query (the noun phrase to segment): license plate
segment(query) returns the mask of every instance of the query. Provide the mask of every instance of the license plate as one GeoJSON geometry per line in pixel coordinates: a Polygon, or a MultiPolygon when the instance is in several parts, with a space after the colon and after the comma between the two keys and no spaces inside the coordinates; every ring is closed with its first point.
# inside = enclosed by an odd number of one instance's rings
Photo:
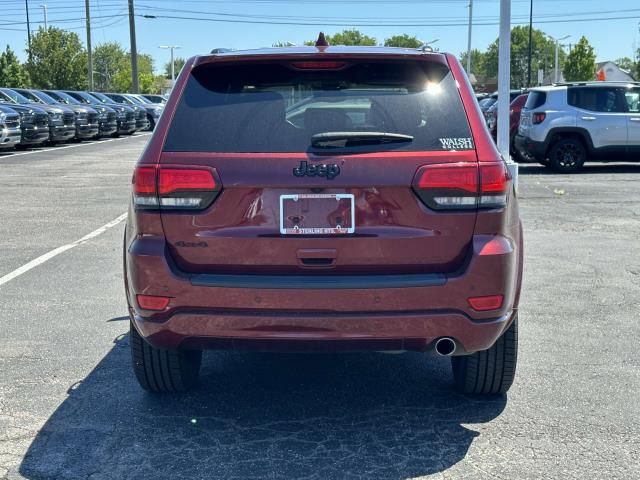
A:
{"type": "Polygon", "coordinates": [[[284,235],[329,235],[352,234],[355,230],[354,194],[289,194],[280,196],[280,233],[284,235]]]}

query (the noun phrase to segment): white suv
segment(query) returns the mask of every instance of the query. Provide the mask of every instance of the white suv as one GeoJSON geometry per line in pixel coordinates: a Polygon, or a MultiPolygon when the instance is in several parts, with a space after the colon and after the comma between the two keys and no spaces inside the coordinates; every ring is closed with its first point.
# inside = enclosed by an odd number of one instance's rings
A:
{"type": "Polygon", "coordinates": [[[519,126],[515,141],[517,150],[526,158],[535,160],[559,172],[573,172],[579,170],[586,161],[593,160],[618,161],[622,159],[638,159],[640,152],[640,82],[584,82],[535,88],[531,90],[526,104],[522,112],[519,126]]]}

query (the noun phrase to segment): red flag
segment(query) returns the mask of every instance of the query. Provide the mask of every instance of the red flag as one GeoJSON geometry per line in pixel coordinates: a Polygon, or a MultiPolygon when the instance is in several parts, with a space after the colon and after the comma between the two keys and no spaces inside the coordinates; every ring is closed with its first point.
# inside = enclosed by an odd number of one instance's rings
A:
{"type": "Polygon", "coordinates": [[[604,68],[602,68],[597,71],[596,78],[599,81],[605,81],[606,79],[604,68]]]}

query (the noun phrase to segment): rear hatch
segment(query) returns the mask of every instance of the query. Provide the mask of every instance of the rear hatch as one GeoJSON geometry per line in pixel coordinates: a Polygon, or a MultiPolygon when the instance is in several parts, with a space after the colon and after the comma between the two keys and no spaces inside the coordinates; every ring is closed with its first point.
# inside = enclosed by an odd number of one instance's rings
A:
{"type": "Polygon", "coordinates": [[[419,59],[371,60],[332,57],[330,63],[306,59],[202,64],[193,69],[180,98],[167,135],[159,166],[161,216],[170,254],[180,270],[196,273],[330,274],[335,273],[372,274],[452,272],[461,267],[469,251],[476,219],[477,159],[470,128],[456,84],[446,63],[419,59]],[[192,175],[193,168],[206,170],[205,178],[192,175]]]}

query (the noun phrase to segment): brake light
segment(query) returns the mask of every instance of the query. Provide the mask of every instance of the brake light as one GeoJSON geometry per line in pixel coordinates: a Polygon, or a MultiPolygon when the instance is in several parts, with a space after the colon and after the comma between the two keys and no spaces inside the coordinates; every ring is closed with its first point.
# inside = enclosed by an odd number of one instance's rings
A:
{"type": "Polygon", "coordinates": [[[546,112],[534,112],[532,116],[532,124],[536,125],[541,123],[545,120],[546,116],[546,112]]]}
{"type": "Polygon", "coordinates": [[[348,65],[344,62],[324,61],[303,61],[299,62],[292,62],[291,64],[294,68],[306,70],[337,70],[342,68],[348,65]]]}
{"type": "Polygon", "coordinates": [[[163,208],[168,209],[201,209],[206,208],[210,205],[221,190],[221,186],[216,179],[212,170],[205,168],[145,167],[136,167],[133,180],[134,186],[134,203],[138,208],[149,209],[163,208]]]}
{"type": "Polygon", "coordinates": [[[429,165],[421,167],[418,171],[414,185],[414,190],[423,203],[434,210],[450,210],[484,208],[498,208],[506,205],[506,199],[510,178],[508,170],[503,162],[496,163],[458,163],[429,165]]]}

